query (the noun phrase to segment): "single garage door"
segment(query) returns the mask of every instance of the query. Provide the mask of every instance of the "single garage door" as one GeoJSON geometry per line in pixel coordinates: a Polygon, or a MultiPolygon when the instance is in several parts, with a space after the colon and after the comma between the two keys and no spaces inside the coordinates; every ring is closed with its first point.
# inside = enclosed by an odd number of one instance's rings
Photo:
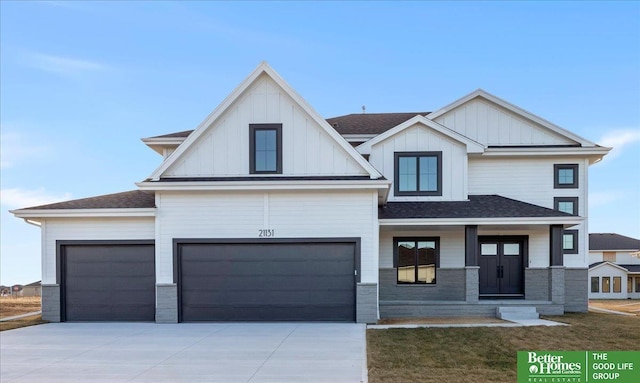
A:
{"type": "Polygon", "coordinates": [[[60,248],[62,252],[63,308],[63,320],[70,321],[155,321],[155,281],[154,248],[153,244],[114,244],[84,245],[64,245],[60,248]]]}
{"type": "Polygon", "coordinates": [[[355,243],[327,243],[188,243],[178,245],[178,253],[181,321],[342,321],[355,322],[355,243]]]}

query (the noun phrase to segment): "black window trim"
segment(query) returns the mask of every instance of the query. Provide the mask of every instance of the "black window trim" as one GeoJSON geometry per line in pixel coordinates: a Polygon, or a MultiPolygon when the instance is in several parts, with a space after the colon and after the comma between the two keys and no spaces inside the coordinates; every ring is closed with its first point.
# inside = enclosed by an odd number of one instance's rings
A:
{"type": "MultiPolygon", "coordinates": [[[[416,151],[412,152],[394,152],[394,192],[395,196],[442,196],[442,151],[416,151]],[[399,158],[402,157],[436,157],[438,162],[437,167],[437,189],[434,191],[399,191],[399,158]]],[[[420,182],[420,161],[416,160],[416,189],[419,189],[420,182]]]]}
{"type": "Polygon", "coordinates": [[[563,245],[563,254],[578,254],[578,230],[564,230],[563,233],[562,243],[563,245]],[[564,235],[572,235],[573,239],[573,245],[571,249],[564,249],[564,235]]]}
{"type": "Polygon", "coordinates": [[[579,199],[579,197],[554,197],[554,209],[560,211],[559,206],[560,202],[572,202],[573,204],[574,209],[574,213],[571,215],[578,216],[579,209],[578,205],[579,199]]]}
{"type": "Polygon", "coordinates": [[[592,276],[590,279],[590,284],[591,284],[590,288],[590,292],[593,293],[600,293],[600,276],[592,276]],[[594,286],[594,281],[596,282],[594,286]]]}
{"type": "Polygon", "coordinates": [[[282,123],[253,123],[248,125],[250,130],[249,136],[250,174],[282,174],[282,123]],[[276,130],[276,171],[256,171],[255,166],[255,132],[259,130],[276,130]]]}
{"type": "Polygon", "coordinates": [[[579,164],[554,164],[554,189],[564,189],[571,188],[571,189],[580,187],[578,181],[579,175],[579,164]],[[572,184],[559,184],[559,169],[572,169],[574,173],[574,178],[572,184]]]}
{"type": "Polygon", "coordinates": [[[393,244],[394,248],[393,251],[393,266],[395,270],[396,280],[396,285],[406,285],[410,286],[414,285],[425,286],[435,286],[438,280],[437,277],[438,272],[437,271],[440,267],[440,237],[393,237],[393,244]],[[398,245],[399,242],[422,242],[431,241],[435,242],[436,272],[435,283],[411,282],[402,282],[398,281],[398,274],[397,270],[399,262],[398,245]]]}

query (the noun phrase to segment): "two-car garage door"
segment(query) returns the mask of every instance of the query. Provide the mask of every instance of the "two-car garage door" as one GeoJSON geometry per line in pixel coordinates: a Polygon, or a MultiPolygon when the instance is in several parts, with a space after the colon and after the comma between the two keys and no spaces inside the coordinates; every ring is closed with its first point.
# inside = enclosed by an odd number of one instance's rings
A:
{"type": "Polygon", "coordinates": [[[180,318],[184,321],[355,321],[355,242],[302,242],[286,243],[270,242],[266,243],[183,243],[178,245],[176,268],[178,278],[180,318]]]}

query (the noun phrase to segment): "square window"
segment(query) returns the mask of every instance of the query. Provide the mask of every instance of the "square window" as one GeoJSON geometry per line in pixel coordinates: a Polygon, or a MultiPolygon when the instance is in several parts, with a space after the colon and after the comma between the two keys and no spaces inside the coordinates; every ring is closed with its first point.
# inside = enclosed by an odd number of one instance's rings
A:
{"type": "Polygon", "coordinates": [[[578,230],[564,230],[562,238],[563,252],[565,254],[578,254],[578,230]]]}
{"type": "Polygon", "coordinates": [[[573,215],[578,215],[578,197],[554,197],[554,209],[560,211],[573,215]]]}
{"type": "Polygon", "coordinates": [[[397,284],[436,284],[436,270],[439,265],[439,238],[396,238],[394,241],[394,266],[397,270],[397,284]]]}
{"type": "Polygon", "coordinates": [[[591,292],[594,293],[598,293],[599,291],[599,286],[600,280],[599,282],[599,277],[595,276],[597,277],[591,277],[591,292]]]}
{"type": "Polygon", "coordinates": [[[282,174],[282,124],[250,124],[250,174],[282,174]]]}
{"type": "Polygon", "coordinates": [[[395,154],[395,194],[400,196],[405,195],[428,195],[438,196],[442,195],[442,152],[400,152],[395,154]]]}
{"type": "Polygon", "coordinates": [[[578,164],[554,164],[554,188],[578,188],[578,164]]]}
{"type": "Polygon", "coordinates": [[[610,282],[610,277],[602,277],[602,292],[605,293],[610,293],[610,287],[611,289],[610,282]]]}

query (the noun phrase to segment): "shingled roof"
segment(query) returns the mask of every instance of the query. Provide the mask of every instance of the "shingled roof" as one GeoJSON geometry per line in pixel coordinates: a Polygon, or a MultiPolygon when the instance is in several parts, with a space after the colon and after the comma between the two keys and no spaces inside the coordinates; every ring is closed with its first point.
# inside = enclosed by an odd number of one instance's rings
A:
{"type": "Polygon", "coordinates": [[[341,116],[333,117],[326,120],[335,130],[342,135],[347,134],[373,134],[378,135],[418,115],[426,116],[431,112],[407,112],[403,113],[368,113],[352,114],[341,116]]]}
{"type": "MultiPolygon", "coordinates": [[[[350,134],[373,134],[378,135],[418,115],[426,116],[431,112],[405,112],[401,113],[368,113],[352,114],[341,116],[333,117],[326,120],[340,135],[350,134]]],[[[158,136],[150,137],[152,138],[187,138],[194,130],[187,130],[158,136]]]]}
{"type": "Polygon", "coordinates": [[[589,250],[640,250],[640,240],[636,239],[613,233],[591,233],[589,236],[589,250]]]}
{"type": "Polygon", "coordinates": [[[55,203],[26,208],[20,210],[46,210],[69,209],[96,209],[119,208],[155,208],[155,198],[154,194],[145,192],[138,190],[124,192],[104,195],[55,203]]]}
{"type": "Polygon", "coordinates": [[[515,200],[497,195],[470,195],[468,201],[439,201],[417,202],[390,202],[379,208],[379,219],[407,219],[438,218],[521,218],[544,217],[571,217],[572,215],[559,211],[520,201],[515,200]]]}

